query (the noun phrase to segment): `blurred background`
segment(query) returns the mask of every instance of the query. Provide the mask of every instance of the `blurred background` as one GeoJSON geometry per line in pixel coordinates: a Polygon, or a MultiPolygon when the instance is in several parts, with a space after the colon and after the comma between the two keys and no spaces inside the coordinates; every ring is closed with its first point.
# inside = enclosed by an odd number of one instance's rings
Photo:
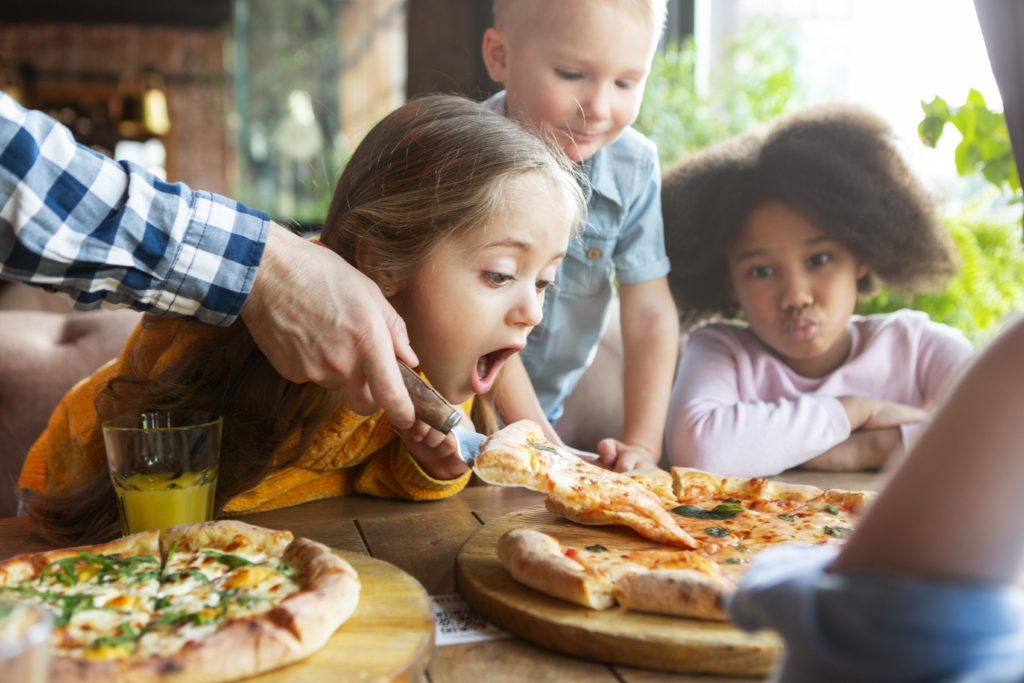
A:
{"type": "MultiPolygon", "coordinates": [[[[232,196],[306,231],[314,230],[326,213],[333,187],[351,149],[381,116],[410,97],[431,92],[459,93],[480,99],[495,91],[480,61],[480,36],[491,20],[490,0],[179,0],[171,4],[126,0],[5,0],[0,6],[0,85],[26,106],[46,111],[70,127],[80,141],[117,158],[134,161],[169,180],[232,196]]],[[[962,274],[945,292],[908,299],[887,291],[861,305],[864,312],[913,305],[981,340],[1009,312],[1024,307],[1024,258],[1021,253],[1021,192],[1001,112],[1001,105],[971,0],[670,0],[667,30],[653,68],[637,127],[657,142],[666,168],[686,153],[810,103],[841,98],[869,106],[891,122],[904,153],[936,199],[961,252],[962,274]]]]}

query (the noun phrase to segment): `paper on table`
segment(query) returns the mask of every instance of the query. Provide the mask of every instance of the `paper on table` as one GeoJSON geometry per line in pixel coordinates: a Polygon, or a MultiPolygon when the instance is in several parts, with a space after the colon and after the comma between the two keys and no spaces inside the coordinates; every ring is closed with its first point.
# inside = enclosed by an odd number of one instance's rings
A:
{"type": "Polygon", "coordinates": [[[510,637],[509,633],[486,621],[469,607],[458,593],[431,596],[436,625],[435,644],[439,646],[468,643],[510,637]]]}

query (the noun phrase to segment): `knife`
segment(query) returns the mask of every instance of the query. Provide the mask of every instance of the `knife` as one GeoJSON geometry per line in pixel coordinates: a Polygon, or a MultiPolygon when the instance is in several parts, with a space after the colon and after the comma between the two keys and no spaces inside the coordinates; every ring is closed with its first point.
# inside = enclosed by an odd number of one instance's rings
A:
{"type": "MultiPolygon", "coordinates": [[[[404,381],[414,405],[416,417],[443,434],[453,434],[456,439],[458,457],[471,468],[479,453],[481,445],[486,437],[468,428],[462,421],[462,414],[457,410],[435,389],[426,382],[420,375],[403,363],[398,362],[404,381]]],[[[593,461],[597,459],[596,455],[574,449],[568,449],[576,456],[593,461]]]]}
{"type": "Polygon", "coordinates": [[[416,417],[438,431],[446,435],[450,433],[455,436],[458,457],[471,467],[479,453],[481,444],[486,437],[467,428],[462,422],[462,414],[457,410],[435,389],[426,382],[420,375],[403,363],[399,362],[404,382],[414,405],[416,417]]]}

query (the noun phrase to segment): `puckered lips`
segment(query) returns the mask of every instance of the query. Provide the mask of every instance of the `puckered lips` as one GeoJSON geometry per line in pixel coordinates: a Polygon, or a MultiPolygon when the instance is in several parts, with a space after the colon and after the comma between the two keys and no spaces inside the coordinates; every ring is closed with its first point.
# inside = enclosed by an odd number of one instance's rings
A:
{"type": "Polygon", "coordinates": [[[490,352],[480,357],[477,362],[471,377],[471,387],[474,393],[478,395],[484,394],[490,391],[503,364],[513,355],[522,349],[522,345],[513,345],[490,352]]]}
{"type": "Polygon", "coordinates": [[[784,327],[785,334],[795,341],[806,341],[812,339],[818,331],[819,325],[817,321],[807,316],[801,316],[788,320],[784,327]]]}

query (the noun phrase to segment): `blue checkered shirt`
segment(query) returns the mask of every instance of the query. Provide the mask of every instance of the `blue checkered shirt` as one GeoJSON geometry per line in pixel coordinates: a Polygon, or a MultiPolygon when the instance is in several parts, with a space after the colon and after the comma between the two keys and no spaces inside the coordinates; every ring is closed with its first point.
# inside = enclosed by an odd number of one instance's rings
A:
{"type": "Polygon", "coordinates": [[[267,216],[222,196],[163,181],[130,162],[116,162],[76,143],[68,130],[43,113],[22,109],[11,97],[0,91],[0,277],[53,289],[70,295],[77,308],[88,309],[102,305],[127,306],[156,313],[190,317],[214,325],[228,325],[236,319],[250,291],[262,253],[270,223],[267,216]]]}

